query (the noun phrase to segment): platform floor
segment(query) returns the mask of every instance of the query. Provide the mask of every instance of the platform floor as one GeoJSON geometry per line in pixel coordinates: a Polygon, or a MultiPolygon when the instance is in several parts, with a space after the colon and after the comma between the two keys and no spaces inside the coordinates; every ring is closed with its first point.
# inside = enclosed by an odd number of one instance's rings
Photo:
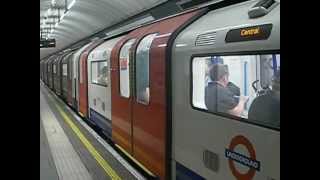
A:
{"type": "Polygon", "coordinates": [[[40,180],[97,180],[120,179],[146,179],[125,160],[103,139],[65,104],[59,99],[46,87],[40,82],[40,180]]]}

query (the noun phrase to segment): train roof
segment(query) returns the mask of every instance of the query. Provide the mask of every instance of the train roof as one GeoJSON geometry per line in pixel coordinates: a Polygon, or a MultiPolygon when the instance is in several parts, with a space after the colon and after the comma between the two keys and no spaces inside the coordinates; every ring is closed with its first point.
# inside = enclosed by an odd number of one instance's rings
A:
{"type": "Polygon", "coordinates": [[[82,52],[94,42],[90,42],[88,43],[77,50],[76,51],[74,54],[74,57],[79,57],[82,52]]]}
{"type": "Polygon", "coordinates": [[[206,53],[208,52],[217,53],[232,52],[270,50],[280,50],[280,3],[266,15],[258,18],[250,18],[248,14],[249,10],[259,2],[258,0],[254,0],[241,3],[219,9],[213,10],[204,15],[189,26],[179,34],[175,41],[174,48],[180,51],[192,51],[196,54],[206,53]],[[232,42],[226,42],[227,35],[230,31],[256,27],[269,28],[265,25],[269,25],[270,35],[268,38],[261,40],[251,40],[232,42]]]}
{"type": "Polygon", "coordinates": [[[118,41],[125,36],[120,36],[115,38],[107,40],[106,41],[102,43],[91,51],[88,57],[89,60],[103,60],[107,59],[108,55],[111,53],[112,49],[117,42],[118,41]]]}

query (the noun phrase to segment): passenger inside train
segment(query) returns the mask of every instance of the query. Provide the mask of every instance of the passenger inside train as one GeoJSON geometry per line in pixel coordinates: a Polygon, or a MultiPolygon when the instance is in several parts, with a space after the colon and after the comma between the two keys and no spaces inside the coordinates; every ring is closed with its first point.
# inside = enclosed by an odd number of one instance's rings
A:
{"type": "Polygon", "coordinates": [[[229,82],[229,73],[227,65],[219,64],[215,64],[211,66],[209,72],[210,78],[212,82],[209,82],[205,90],[205,103],[208,110],[212,112],[217,112],[228,113],[236,116],[240,116],[244,109],[244,105],[248,98],[243,96],[236,96],[237,92],[232,91],[232,89],[236,89],[237,87],[229,82]]]}
{"type": "Polygon", "coordinates": [[[213,56],[201,57],[195,57],[192,62],[193,82],[193,106],[199,108],[215,113],[220,113],[227,114],[243,118],[256,123],[279,128],[280,126],[280,54],[264,54],[260,55],[213,56]],[[201,71],[198,69],[204,69],[201,71]]]}
{"type": "Polygon", "coordinates": [[[273,78],[272,79],[272,84],[271,89],[267,89],[264,93],[259,96],[253,101],[249,110],[248,117],[249,119],[253,119],[272,126],[276,126],[280,127],[280,70],[281,69],[277,70],[273,78]]]}

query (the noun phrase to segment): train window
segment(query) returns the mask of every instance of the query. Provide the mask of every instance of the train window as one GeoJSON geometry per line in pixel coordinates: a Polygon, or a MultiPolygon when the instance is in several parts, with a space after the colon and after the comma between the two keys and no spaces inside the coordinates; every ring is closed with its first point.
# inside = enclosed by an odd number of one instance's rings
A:
{"type": "Polygon", "coordinates": [[[103,86],[107,86],[109,81],[108,72],[108,66],[107,61],[93,61],[95,62],[91,62],[91,82],[94,84],[102,85],[103,86]]]}
{"type": "Polygon", "coordinates": [[[149,62],[150,48],[153,40],[157,34],[157,33],[153,34],[148,35],[142,39],[137,48],[136,53],[136,97],[137,102],[144,104],[148,104],[149,102],[150,95],[149,82],[149,62]]]}
{"type": "Polygon", "coordinates": [[[53,67],[53,72],[55,75],[57,70],[56,69],[56,64],[54,64],[53,67]]]}
{"type": "Polygon", "coordinates": [[[70,67],[69,71],[70,71],[68,75],[69,80],[72,80],[72,61],[67,62],[69,63],[69,67],[70,67]]]}
{"type": "Polygon", "coordinates": [[[136,39],[132,39],[128,41],[122,46],[122,47],[120,51],[119,63],[120,81],[120,95],[123,97],[129,98],[130,96],[130,78],[129,74],[130,70],[130,49],[133,44],[134,44],[135,40],[136,39]]]}
{"type": "Polygon", "coordinates": [[[79,64],[80,62],[79,73],[79,79],[80,83],[83,83],[83,60],[82,62],[81,57],[80,55],[79,64]]]}
{"type": "Polygon", "coordinates": [[[260,55],[248,55],[226,56],[218,56],[196,57],[192,60],[192,105],[197,108],[222,115],[226,114],[239,117],[255,123],[270,127],[280,128],[280,54],[262,54],[260,55]]]}
{"type": "Polygon", "coordinates": [[[63,64],[63,76],[67,76],[68,75],[67,70],[67,64],[63,64]]]}

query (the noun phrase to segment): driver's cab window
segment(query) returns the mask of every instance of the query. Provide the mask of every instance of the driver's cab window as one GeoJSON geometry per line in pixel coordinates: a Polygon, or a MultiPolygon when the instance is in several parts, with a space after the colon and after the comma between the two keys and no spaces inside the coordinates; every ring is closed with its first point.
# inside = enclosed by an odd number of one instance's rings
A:
{"type": "Polygon", "coordinates": [[[54,64],[53,67],[53,72],[55,75],[57,71],[56,68],[56,64],[54,64]]]}
{"type": "Polygon", "coordinates": [[[211,56],[201,57],[195,57],[192,61],[192,102],[193,106],[211,112],[223,115],[228,115],[240,117],[266,126],[280,128],[280,54],[264,54],[262,55],[211,56]]]}

